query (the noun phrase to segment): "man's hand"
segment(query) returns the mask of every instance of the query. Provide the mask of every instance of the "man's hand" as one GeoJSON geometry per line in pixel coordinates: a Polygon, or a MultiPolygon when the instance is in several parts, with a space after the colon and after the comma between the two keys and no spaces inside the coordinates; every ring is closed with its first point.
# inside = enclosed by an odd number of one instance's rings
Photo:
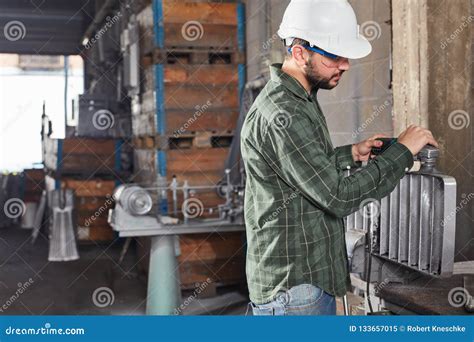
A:
{"type": "Polygon", "coordinates": [[[378,134],[373,136],[368,139],[353,145],[352,146],[352,153],[354,161],[368,161],[370,157],[372,147],[379,147],[383,145],[384,144],[380,141],[375,139],[382,138],[384,138],[388,136],[382,134],[378,134]]]}
{"type": "Polygon", "coordinates": [[[437,142],[430,131],[421,127],[413,125],[410,125],[405,131],[400,134],[398,138],[398,142],[406,146],[410,151],[414,155],[418,154],[423,147],[428,144],[438,147],[438,143],[437,142]]]}

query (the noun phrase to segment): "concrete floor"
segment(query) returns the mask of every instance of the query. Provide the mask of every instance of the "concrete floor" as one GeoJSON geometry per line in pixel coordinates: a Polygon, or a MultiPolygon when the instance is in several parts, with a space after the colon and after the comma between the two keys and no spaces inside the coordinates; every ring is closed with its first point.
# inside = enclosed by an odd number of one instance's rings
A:
{"type": "MultiPolygon", "coordinates": [[[[31,231],[13,227],[0,229],[0,315],[141,315],[145,313],[146,291],[146,278],[137,274],[135,253],[130,249],[121,265],[117,265],[123,240],[111,244],[99,245],[79,245],[80,260],[65,262],[48,262],[48,240],[44,234],[40,234],[34,245],[31,244],[31,231]],[[114,299],[112,305],[94,305],[93,292],[102,287],[109,288],[114,299]]],[[[205,314],[238,315],[246,314],[246,297],[239,294],[226,293],[220,297],[192,301],[185,314],[205,314]]]]}

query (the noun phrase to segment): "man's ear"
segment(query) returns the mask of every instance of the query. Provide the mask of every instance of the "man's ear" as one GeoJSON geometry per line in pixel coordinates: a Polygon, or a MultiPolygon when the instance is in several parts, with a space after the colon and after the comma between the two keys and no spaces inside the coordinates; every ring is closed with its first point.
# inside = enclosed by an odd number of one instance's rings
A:
{"type": "Polygon", "coordinates": [[[297,44],[293,46],[291,52],[292,53],[292,57],[296,62],[299,66],[303,67],[306,65],[306,61],[308,57],[308,53],[306,49],[302,46],[298,44],[297,44]]]}

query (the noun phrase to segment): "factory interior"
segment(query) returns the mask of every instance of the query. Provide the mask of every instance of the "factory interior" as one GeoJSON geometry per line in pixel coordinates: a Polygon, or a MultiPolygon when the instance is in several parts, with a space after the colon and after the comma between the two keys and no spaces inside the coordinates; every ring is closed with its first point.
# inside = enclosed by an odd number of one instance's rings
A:
{"type": "MultiPolygon", "coordinates": [[[[269,69],[273,63],[282,63],[288,53],[277,32],[289,0],[67,0],[0,0],[0,311],[0,315],[185,315],[252,315],[246,273],[247,238],[245,220],[246,173],[240,149],[242,127],[247,113],[271,77],[269,69]]],[[[334,147],[353,144],[379,133],[395,138],[411,124],[429,128],[439,143],[437,150],[422,150],[395,190],[375,207],[369,203],[344,219],[351,286],[346,295],[336,299],[337,315],[472,315],[474,311],[474,123],[472,119],[474,108],[474,0],[349,0],[357,17],[360,32],[372,45],[371,55],[352,61],[336,89],[317,91],[334,147]]]]}

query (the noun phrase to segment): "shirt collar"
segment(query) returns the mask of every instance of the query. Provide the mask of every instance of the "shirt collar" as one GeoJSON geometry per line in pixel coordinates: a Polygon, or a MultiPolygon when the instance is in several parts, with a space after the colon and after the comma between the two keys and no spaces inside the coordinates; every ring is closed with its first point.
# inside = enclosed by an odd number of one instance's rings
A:
{"type": "Polygon", "coordinates": [[[270,65],[270,72],[271,80],[281,84],[291,91],[295,95],[305,100],[310,100],[317,101],[317,93],[318,89],[316,88],[312,89],[311,93],[309,94],[299,81],[294,78],[288,74],[282,71],[282,63],[278,63],[270,65]]]}

